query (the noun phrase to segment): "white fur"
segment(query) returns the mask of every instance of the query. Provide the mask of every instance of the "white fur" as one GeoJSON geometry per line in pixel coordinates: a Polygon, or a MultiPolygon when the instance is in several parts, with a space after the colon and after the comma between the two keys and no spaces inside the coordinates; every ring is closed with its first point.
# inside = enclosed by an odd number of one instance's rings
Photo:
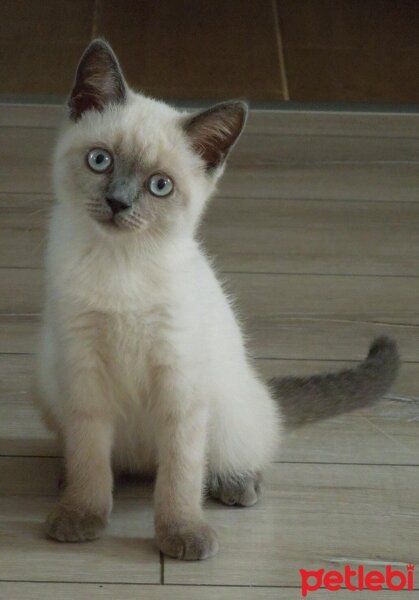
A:
{"type": "MultiPolygon", "coordinates": [[[[279,417],[275,403],[249,363],[241,331],[230,303],[195,237],[196,226],[217,179],[205,174],[201,159],[192,152],[181,126],[183,115],[165,105],[130,92],[127,106],[110,108],[102,114],[89,112],[77,123],[68,125],[61,135],[54,158],[54,177],[57,200],[52,214],[46,263],[46,299],[38,365],[38,397],[47,421],[69,446],[69,421],[86,418],[106,423],[102,442],[111,446],[112,462],[117,469],[153,472],[167,455],[159,450],[166,445],[174,455],[179,451],[180,472],[186,456],[190,462],[184,468],[227,477],[259,471],[271,458],[279,437],[279,417]],[[87,214],[83,194],[97,175],[89,173],[84,163],[84,149],[104,145],[111,148],[116,137],[127,153],[135,153],[145,176],[158,167],[173,174],[182,208],[165,224],[164,233],[155,234],[151,223],[136,231],[109,231],[87,214]],[[191,429],[172,439],[174,430],[165,426],[169,419],[186,420],[194,410],[199,417],[191,422],[191,429]]],[[[197,485],[202,486],[203,476],[197,478],[197,485]]]]}

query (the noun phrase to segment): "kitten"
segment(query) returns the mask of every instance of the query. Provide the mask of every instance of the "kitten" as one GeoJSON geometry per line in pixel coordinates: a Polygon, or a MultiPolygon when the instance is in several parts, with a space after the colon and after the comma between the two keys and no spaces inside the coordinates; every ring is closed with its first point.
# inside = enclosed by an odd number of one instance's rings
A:
{"type": "Polygon", "coordinates": [[[127,86],[113,51],[104,41],[95,40],[82,56],[69,100],[70,118],[59,139],[54,157],[54,181],[57,200],[52,213],[46,262],[47,292],[38,364],[38,401],[46,421],[62,441],[66,467],[66,485],[59,503],[46,520],[47,535],[59,541],[81,541],[97,538],[112,510],[113,470],[157,474],[155,488],[155,527],[157,547],[172,558],[203,559],[217,553],[217,536],[205,522],[201,506],[204,490],[228,505],[254,505],[260,494],[260,474],[278,445],[281,428],[363,406],[381,397],[397,375],[398,357],[394,343],[386,339],[378,340],[361,366],[339,374],[300,379],[273,380],[267,388],[249,365],[241,332],[232,309],[206,257],[195,238],[196,226],[224,168],[226,158],[246,122],[247,105],[234,100],[191,115],[135,93],[127,86]]]}

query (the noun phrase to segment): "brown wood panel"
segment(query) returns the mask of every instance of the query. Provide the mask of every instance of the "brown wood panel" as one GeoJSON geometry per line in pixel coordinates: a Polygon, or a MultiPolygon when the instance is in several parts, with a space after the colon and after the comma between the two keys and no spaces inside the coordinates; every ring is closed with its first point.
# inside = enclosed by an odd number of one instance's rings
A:
{"type": "Polygon", "coordinates": [[[44,0],[40,1],[14,0],[2,0],[0,7],[0,94],[68,94],[74,75],[75,67],[85,46],[91,37],[94,0],[44,0]]]}
{"type": "Polygon", "coordinates": [[[284,95],[277,44],[273,7],[270,0],[215,0],[200,2],[193,0],[126,0],[122,3],[111,0],[99,0],[97,14],[96,33],[107,38],[115,48],[130,83],[148,94],[176,98],[205,98],[220,99],[233,96],[246,97],[250,99],[283,99],[284,95]]]}
{"type": "Polygon", "coordinates": [[[419,58],[419,3],[415,0],[277,0],[278,10],[283,41],[286,69],[291,101],[336,101],[419,102],[419,79],[415,75],[419,58]]]}

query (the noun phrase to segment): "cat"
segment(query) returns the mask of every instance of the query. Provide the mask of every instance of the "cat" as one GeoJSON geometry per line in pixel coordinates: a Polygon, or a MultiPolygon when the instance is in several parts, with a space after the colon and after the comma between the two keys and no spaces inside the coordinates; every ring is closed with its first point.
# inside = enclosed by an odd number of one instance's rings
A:
{"type": "Polygon", "coordinates": [[[202,213],[224,169],[226,159],[246,123],[247,105],[240,101],[225,102],[192,115],[130,90],[111,47],[102,39],[92,41],[81,58],[69,100],[69,118],[59,136],[53,159],[53,176],[56,199],[52,212],[46,256],[46,297],[37,367],[37,401],[48,426],[56,433],[63,448],[67,479],[61,498],[46,520],[46,535],[63,543],[97,539],[112,510],[113,472],[156,474],[154,498],[156,545],[165,555],[186,560],[204,559],[217,553],[217,535],[204,519],[202,501],[205,492],[228,505],[251,506],[261,494],[261,472],[272,456],[283,430],[369,404],[381,397],[395,380],[399,360],[395,343],[385,337],[375,341],[366,360],[352,370],[300,379],[274,379],[266,386],[250,364],[235,313],[195,235],[202,213]]]}

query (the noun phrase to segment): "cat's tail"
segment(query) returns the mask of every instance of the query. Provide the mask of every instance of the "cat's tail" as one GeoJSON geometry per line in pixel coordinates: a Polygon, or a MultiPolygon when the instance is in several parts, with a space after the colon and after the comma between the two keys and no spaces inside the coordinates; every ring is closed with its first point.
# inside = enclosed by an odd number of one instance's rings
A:
{"type": "Polygon", "coordinates": [[[286,428],[293,429],[306,423],[321,420],[364,407],[377,401],[386,393],[395,380],[399,369],[400,361],[396,343],[387,337],[381,337],[374,340],[364,361],[352,369],[343,370],[336,373],[327,373],[304,377],[295,377],[273,378],[269,383],[275,397],[279,403],[284,422],[286,428]]]}

